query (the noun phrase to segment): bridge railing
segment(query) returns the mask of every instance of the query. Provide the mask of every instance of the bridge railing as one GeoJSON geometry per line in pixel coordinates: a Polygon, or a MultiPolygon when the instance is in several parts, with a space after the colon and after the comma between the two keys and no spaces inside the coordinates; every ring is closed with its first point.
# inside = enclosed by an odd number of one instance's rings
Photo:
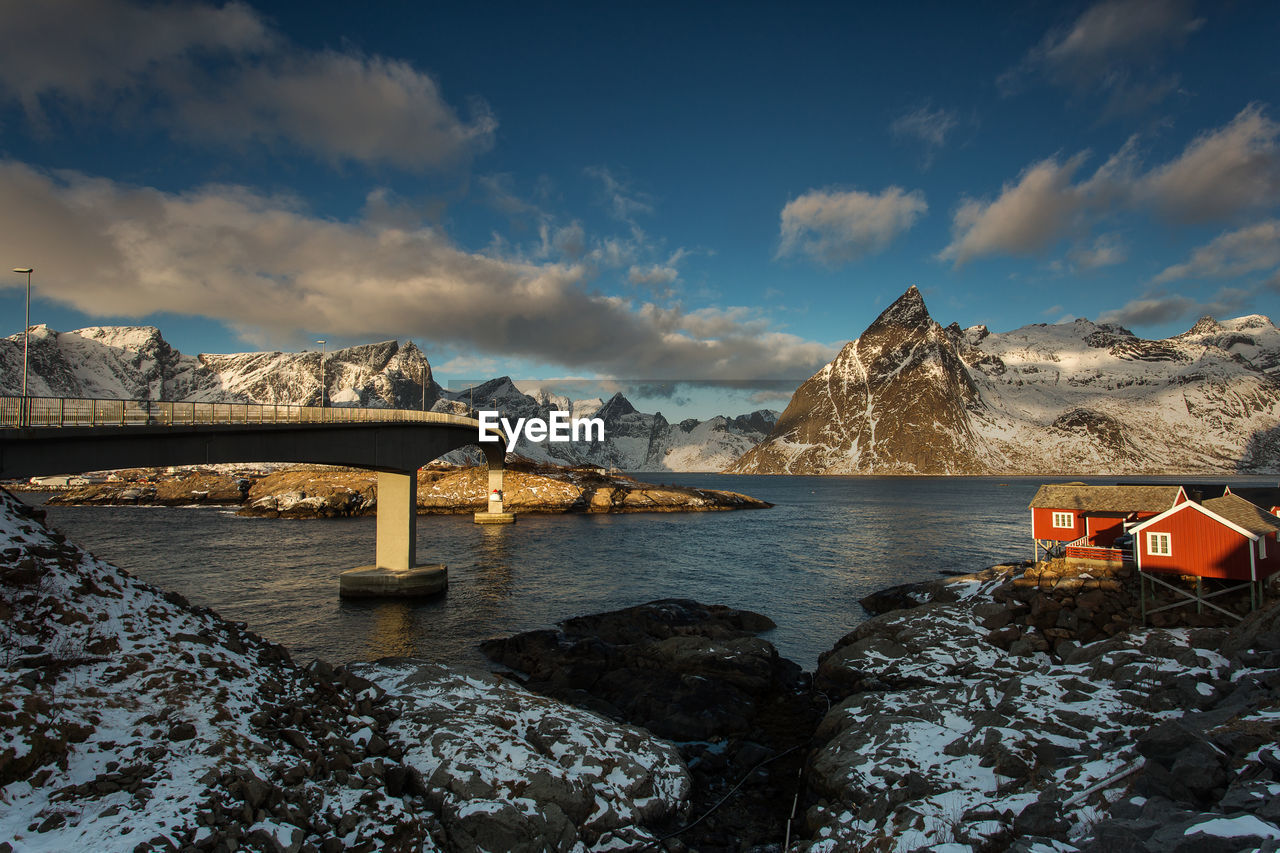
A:
{"type": "Polygon", "coordinates": [[[189,426],[247,424],[355,423],[396,422],[450,423],[473,426],[477,421],[458,415],[414,410],[274,404],[205,402],[185,402],[10,396],[0,398],[0,428],[32,427],[189,426]]]}

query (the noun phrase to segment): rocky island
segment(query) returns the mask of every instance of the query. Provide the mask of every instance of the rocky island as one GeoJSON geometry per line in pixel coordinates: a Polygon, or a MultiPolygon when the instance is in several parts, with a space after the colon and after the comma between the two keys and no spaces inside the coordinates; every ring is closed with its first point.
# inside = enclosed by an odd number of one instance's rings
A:
{"type": "MultiPolygon", "coordinates": [[[[198,469],[133,469],[116,473],[115,479],[70,487],[48,499],[52,505],[168,505],[215,504],[240,507],[239,514],[266,517],[312,518],[372,515],[376,512],[376,473],[367,471],[327,468],[289,467],[271,471],[198,469]]],[[[736,492],[645,483],[625,474],[609,473],[594,467],[567,467],[517,459],[508,463],[504,486],[506,509],[518,513],[561,513],[672,512],[767,508],[772,504],[736,492]]],[[[487,473],[483,466],[434,466],[419,470],[417,496],[419,514],[459,514],[480,511],[487,505],[487,473]]]]}

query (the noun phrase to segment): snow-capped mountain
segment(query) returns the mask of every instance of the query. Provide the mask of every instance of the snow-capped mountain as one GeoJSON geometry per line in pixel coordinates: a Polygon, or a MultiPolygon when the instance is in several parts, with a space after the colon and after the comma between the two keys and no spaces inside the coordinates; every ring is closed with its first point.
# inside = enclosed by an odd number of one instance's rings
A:
{"type": "Polygon", "coordinates": [[[641,413],[619,392],[604,403],[597,399],[576,401],[535,388],[525,394],[506,376],[468,389],[444,392],[434,410],[463,412],[473,405],[476,410],[497,410],[512,423],[517,418],[549,418],[551,410],[565,411],[575,418],[598,418],[604,422],[605,441],[560,443],[520,441],[515,451],[536,460],[565,464],[588,464],[628,471],[721,471],[767,435],[778,413],[764,410],[733,418],[718,416],[705,421],[691,419],[672,425],[660,414],[641,413]]]}
{"type": "MultiPolygon", "coordinates": [[[[552,410],[567,411],[571,417],[599,417],[605,421],[604,442],[559,444],[520,442],[515,451],[540,461],[597,465],[631,471],[720,471],[768,434],[777,413],[764,411],[744,416],[669,424],[661,414],[641,414],[619,393],[609,400],[573,400],[536,387],[525,394],[505,376],[462,391],[448,392],[435,382],[427,358],[415,345],[388,341],[326,352],[323,369],[327,404],[418,409],[464,413],[471,408],[496,410],[509,419],[536,417],[546,419],[552,410]]],[[[29,395],[118,399],[319,405],[322,353],[253,352],[249,353],[185,355],[170,346],[155,327],[93,327],[62,333],[37,325],[30,334],[28,389],[29,395]]],[[[0,395],[22,393],[23,336],[0,339],[0,395]]]]}
{"type": "Polygon", "coordinates": [[[740,473],[883,473],[894,474],[1247,472],[1280,470],[1280,332],[1266,317],[1252,315],[1222,322],[1206,317],[1187,332],[1165,340],[1143,340],[1120,326],[1080,320],[1060,325],[1037,324],[994,335],[984,326],[943,328],[930,317],[919,291],[913,286],[797,391],[768,438],[737,461],[730,470],[740,473]]]}
{"type": "MultiPolygon", "coordinates": [[[[91,398],[316,405],[320,404],[321,352],[257,352],[223,355],[185,355],[172,348],[155,327],[92,327],[60,333],[38,325],[30,333],[28,391],[31,396],[65,396],[91,398]]],[[[327,404],[416,408],[432,406],[442,392],[423,353],[411,343],[401,347],[395,340],[325,352],[324,377],[327,404]]],[[[23,336],[16,335],[0,341],[0,394],[21,393],[23,336]]]]}

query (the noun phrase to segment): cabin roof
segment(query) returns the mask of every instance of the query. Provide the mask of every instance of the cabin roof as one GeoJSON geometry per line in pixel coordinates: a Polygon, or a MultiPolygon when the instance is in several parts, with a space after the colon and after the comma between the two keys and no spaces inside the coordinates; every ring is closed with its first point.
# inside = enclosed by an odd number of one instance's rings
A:
{"type": "Polygon", "coordinates": [[[1181,487],[1177,485],[1135,485],[1115,486],[1089,485],[1078,483],[1042,485],[1030,503],[1030,507],[1099,512],[1162,512],[1172,507],[1181,487]]]}
{"type": "Polygon", "coordinates": [[[1203,501],[1201,505],[1215,514],[1256,536],[1280,532],[1280,519],[1242,497],[1234,494],[1229,494],[1224,496],[1203,501]]]}
{"type": "Polygon", "coordinates": [[[1280,506],[1280,487],[1238,487],[1232,486],[1229,492],[1261,507],[1280,506]]]}

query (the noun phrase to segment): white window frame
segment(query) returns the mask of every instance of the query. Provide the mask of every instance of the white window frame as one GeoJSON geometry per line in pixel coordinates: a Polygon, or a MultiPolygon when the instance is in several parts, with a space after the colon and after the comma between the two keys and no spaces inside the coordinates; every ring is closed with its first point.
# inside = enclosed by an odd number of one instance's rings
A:
{"type": "Polygon", "coordinates": [[[1260,537],[1258,541],[1258,559],[1266,559],[1266,542],[1267,538],[1265,534],[1260,537]]]}
{"type": "Polygon", "coordinates": [[[1055,529],[1074,529],[1076,526],[1076,518],[1074,514],[1070,512],[1053,511],[1052,516],[1052,524],[1055,529]],[[1068,523],[1061,523],[1065,519],[1068,523]]]}
{"type": "Polygon", "coordinates": [[[1172,538],[1171,533],[1160,531],[1149,531],[1147,534],[1147,553],[1152,556],[1160,556],[1165,557],[1172,556],[1172,538]]]}

